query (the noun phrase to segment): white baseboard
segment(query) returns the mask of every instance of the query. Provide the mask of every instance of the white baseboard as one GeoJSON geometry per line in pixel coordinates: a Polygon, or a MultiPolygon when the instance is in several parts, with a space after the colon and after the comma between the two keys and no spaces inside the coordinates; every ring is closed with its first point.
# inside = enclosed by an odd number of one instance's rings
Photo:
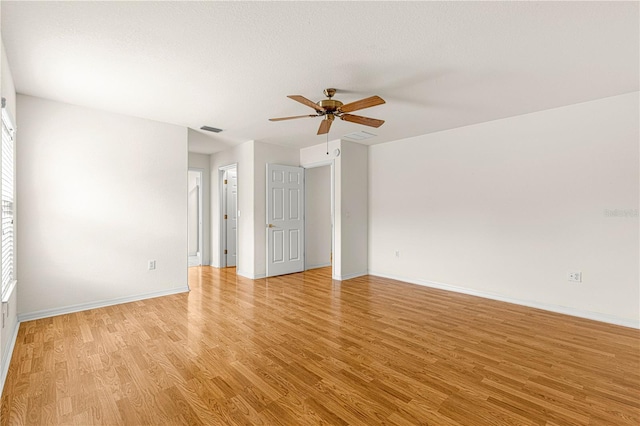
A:
{"type": "Polygon", "coordinates": [[[368,275],[370,273],[366,272],[360,272],[358,273],[347,274],[341,275],[335,275],[331,278],[335,280],[343,281],[359,277],[368,275]]]}
{"type": "Polygon", "coordinates": [[[15,345],[20,324],[20,322],[16,321],[14,328],[10,336],[6,352],[3,356],[3,361],[0,367],[0,395],[2,394],[5,382],[13,353],[15,345]]]}
{"type": "Polygon", "coordinates": [[[452,285],[425,280],[412,279],[381,273],[374,271],[369,271],[369,275],[376,276],[439,289],[476,296],[493,300],[501,301],[567,315],[608,323],[627,327],[631,328],[640,329],[640,319],[636,320],[625,318],[563,306],[550,304],[534,301],[503,296],[498,294],[460,287],[452,285]]]}
{"type": "Polygon", "coordinates": [[[87,310],[147,299],[181,293],[190,291],[187,285],[185,286],[161,291],[130,296],[88,303],[84,304],[72,305],[58,308],[42,310],[18,315],[18,323],[45,318],[87,310]]]}
{"type": "Polygon", "coordinates": [[[242,271],[236,271],[236,274],[243,277],[254,280],[255,280],[267,277],[265,273],[261,274],[249,274],[245,273],[242,271]]]}

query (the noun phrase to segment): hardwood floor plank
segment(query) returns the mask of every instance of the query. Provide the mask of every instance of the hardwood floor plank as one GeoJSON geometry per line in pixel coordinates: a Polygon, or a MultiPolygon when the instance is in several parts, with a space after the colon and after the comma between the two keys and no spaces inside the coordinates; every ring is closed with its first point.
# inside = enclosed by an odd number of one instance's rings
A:
{"type": "Polygon", "coordinates": [[[486,299],[369,276],[341,282],[332,280],[330,267],[256,281],[236,276],[233,268],[194,267],[189,270],[191,292],[21,323],[1,402],[0,425],[48,424],[109,425],[376,425],[575,425],[640,425],[640,331],[486,299]]]}

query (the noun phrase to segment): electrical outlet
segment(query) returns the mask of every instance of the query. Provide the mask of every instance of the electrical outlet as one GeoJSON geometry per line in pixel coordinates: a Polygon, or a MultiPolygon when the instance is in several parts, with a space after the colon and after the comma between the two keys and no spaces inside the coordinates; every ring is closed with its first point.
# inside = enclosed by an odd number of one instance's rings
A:
{"type": "Polygon", "coordinates": [[[154,260],[149,260],[148,263],[148,270],[155,270],[156,268],[156,261],[154,260]]]}
{"type": "Polygon", "coordinates": [[[568,281],[573,282],[582,282],[582,273],[580,272],[571,272],[569,273],[568,274],[568,281]]]}
{"type": "Polygon", "coordinates": [[[397,250],[395,252],[395,257],[398,258],[400,257],[400,252],[401,251],[397,250]]]}

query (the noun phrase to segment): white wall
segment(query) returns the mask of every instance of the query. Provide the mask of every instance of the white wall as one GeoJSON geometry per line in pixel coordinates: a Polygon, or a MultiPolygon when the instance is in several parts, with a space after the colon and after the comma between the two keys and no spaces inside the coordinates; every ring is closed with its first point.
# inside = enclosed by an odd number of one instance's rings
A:
{"type": "Polygon", "coordinates": [[[331,188],[331,165],[326,165],[318,167],[306,168],[305,174],[305,269],[311,269],[331,265],[332,243],[332,216],[331,203],[332,199],[331,188]]]}
{"type": "Polygon", "coordinates": [[[637,92],[370,147],[370,228],[369,263],[371,273],[429,285],[441,284],[466,292],[492,296],[612,322],[638,326],[640,313],[639,268],[639,97],[637,92]],[[568,271],[583,271],[583,282],[578,284],[567,282],[568,271]],[[610,211],[617,211],[628,216],[611,217],[610,211]]]}
{"type": "MultiPolygon", "coordinates": [[[[18,327],[17,302],[19,290],[16,288],[11,295],[5,308],[1,315],[4,315],[4,323],[0,330],[0,392],[1,394],[9,365],[18,327]]],[[[0,96],[6,98],[6,107],[14,120],[17,120],[16,99],[16,93],[12,75],[4,47],[0,38],[0,96]]],[[[17,193],[14,198],[14,205],[16,212],[20,207],[17,193]]],[[[19,268],[14,262],[14,276],[19,280],[19,268]]],[[[18,260],[17,246],[14,252],[15,260],[18,260]]],[[[20,136],[19,131],[16,134],[16,143],[18,143],[20,136]]],[[[17,239],[17,230],[13,237],[17,239]]],[[[13,222],[17,224],[17,217],[13,222]]]]}
{"type": "Polygon", "coordinates": [[[220,240],[221,236],[220,219],[221,212],[220,199],[220,177],[219,168],[237,163],[238,181],[238,209],[239,213],[237,234],[237,274],[254,279],[255,271],[254,254],[254,142],[250,141],[210,156],[211,184],[211,266],[220,267],[220,240]]]}
{"type": "Polygon", "coordinates": [[[17,190],[21,204],[18,214],[18,266],[20,273],[18,309],[22,320],[132,299],[187,291],[187,130],[181,127],[84,108],[27,96],[19,95],[18,100],[17,190]],[[147,261],[157,260],[157,270],[147,271],[147,261]]]}
{"type": "Polygon", "coordinates": [[[266,169],[266,163],[294,166],[299,166],[299,150],[269,144],[260,142],[255,142],[254,149],[254,193],[255,207],[254,225],[255,235],[254,239],[255,243],[255,265],[254,278],[260,278],[266,276],[266,169]]]}
{"type": "MultiPolygon", "coordinates": [[[[210,198],[211,194],[211,190],[210,155],[188,152],[188,167],[202,170],[203,174],[202,190],[203,192],[203,204],[202,208],[203,216],[203,257],[202,259],[203,265],[207,265],[211,264],[211,214],[210,212],[211,202],[210,198]]],[[[191,138],[191,134],[193,131],[189,128],[189,138],[191,138]]]]}
{"type": "Polygon", "coordinates": [[[206,135],[199,131],[189,128],[188,131],[188,151],[191,153],[198,153],[207,156],[212,153],[219,152],[229,149],[229,146],[224,142],[223,138],[221,138],[216,134],[207,132],[206,135]]]}

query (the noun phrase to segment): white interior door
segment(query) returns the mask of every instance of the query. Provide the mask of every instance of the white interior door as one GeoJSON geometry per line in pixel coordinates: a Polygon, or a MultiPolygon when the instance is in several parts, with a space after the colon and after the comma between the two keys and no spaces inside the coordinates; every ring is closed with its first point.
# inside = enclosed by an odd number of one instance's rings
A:
{"type": "Polygon", "coordinates": [[[225,213],[226,241],[226,267],[236,266],[237,252],[237,169],[230,169],[226,171],[225,198],[226,200],[225,205],[226,209],[225,213]]]}
{"type": "Polygon", "coordinates": [[[267,164],[267,192],[266,196],[267,202],[266,216],[267,222],[267,257],[266,276],[274,276],[303,271],[304,267],[304,169],[299,167],[267,164]]]}

